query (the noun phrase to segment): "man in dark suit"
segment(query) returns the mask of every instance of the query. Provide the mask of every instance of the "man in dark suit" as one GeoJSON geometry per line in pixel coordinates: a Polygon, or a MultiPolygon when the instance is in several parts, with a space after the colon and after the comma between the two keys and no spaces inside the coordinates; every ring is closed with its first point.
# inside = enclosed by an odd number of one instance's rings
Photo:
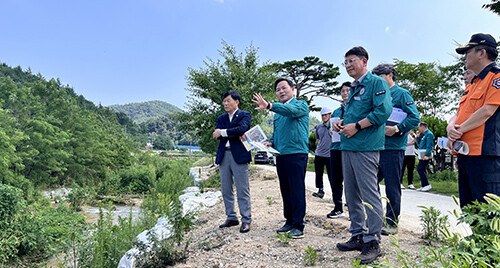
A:
{"type": "Polygon", "coordinates": [[[226,113],[218,117],[215,131],[213,133],[213,138],[219,139],[219,144],[216,157],[216,164],[220,164],[220,173],[222,193],[227,218],[225,222],[218,227],[222,228],[231,227],[239,224],[234,205],[233,180],[236,186],[239,210],[242,218],[242,223],[240,229],[241,234],[250,231],[251,217],[251,205],[248,174],[248,165],[251,160],[251,154],[245,148],[239,138],[250,128],[251,120],[251,113],[238,109],[240,98],[240,94],[236,91],[230,90],[223,95],[223,103],[226,113]]]}

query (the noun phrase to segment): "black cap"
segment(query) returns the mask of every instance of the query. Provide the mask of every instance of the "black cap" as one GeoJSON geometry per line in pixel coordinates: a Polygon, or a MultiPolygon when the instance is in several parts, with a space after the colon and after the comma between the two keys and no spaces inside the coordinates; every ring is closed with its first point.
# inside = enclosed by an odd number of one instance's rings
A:
{"type": "Polygon", "coordinates": [[[464,54],[471,48],[479,45],[483,45],[490,46],[496,48],[497,44],[496,40],[489,34],[478,33],[473,35],[472,35],[470,40],[468,44],[464,46],[462,46],[456,49],[457,54],[464,54]]]}

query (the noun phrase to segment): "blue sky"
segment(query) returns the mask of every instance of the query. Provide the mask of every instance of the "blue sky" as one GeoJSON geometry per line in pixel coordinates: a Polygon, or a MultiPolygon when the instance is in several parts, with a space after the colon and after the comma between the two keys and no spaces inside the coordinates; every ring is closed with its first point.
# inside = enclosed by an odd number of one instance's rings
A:
{"type": "MultiPolygon", "coordinates": [[[[0,61],[12,66],[30,67],[33,73],[39,72],[47,78],[59,78],[62,83],[71,85],[77,93],[97,104],[107,105],[156,100],[166,101],[182,108],[187,100],[186,79],[189,67],[197,69],[204,66],[203,61],[208,58],[217,59],[222,39],[241,52],[252,43],[256,47],[261,61],[284,61],[314,56],[339,66],[346,51],[353,46],[363,45],[370,54],[369,69],[380,63],[390,63],[396,58],[410,62],[438,62],[446,66],[454,62],[455,41],[465,44],[473,33],[484,32],[500,38],[500,16],[480,7],[490,0],[396,1],[364,1],[322,0],[298,1],[246,0],[146,0],[142,1],[112,0],[99,1],[93,0],[0,0],[0,61]]],[[[339,104],[327,99],[318,99],[317,105],[335,108],[339,104]]],[[[339,82],[350,80],[342,66],[339,82]]]]}

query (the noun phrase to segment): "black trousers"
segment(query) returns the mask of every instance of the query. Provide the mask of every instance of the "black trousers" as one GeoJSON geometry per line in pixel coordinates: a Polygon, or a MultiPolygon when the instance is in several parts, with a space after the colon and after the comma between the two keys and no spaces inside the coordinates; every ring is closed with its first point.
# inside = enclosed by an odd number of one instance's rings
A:
{"type": "Polygon", "coordinates": [[[415,165],[415,155],[405,155],[404,157],[402,170],[401,177],[401,185],[403,182],[403,177],[405,169],[407,169],[407,175],[408,185],[413,184],[414,171],[415,165]]]}
{"type": "Polygon", "coordinates": [[[476,200],[483,203],[487,202],[484,198],[487,192],[500,196],[500,157],[492,156],[475,156],[459,155],[457,160],[459,176],[458,180],[459,182],[459,191],[460,207],[463,207],[469,204],[476,200]]]}
{"type": "Polygon", "coordinates": [[[428,179],[427,176],[426,168],[430,161],[431,160],[425,160],[421,159],[423,160],[419,160],[419,163],[417,167],[417,170],[419,174],[421,182],[421,186],[423,187],[429,185],[428,179]]]}
{"type": "Polygon", "coordinates": [[[342,202],[343,190],[343,182],[342,159],[342,151],[338,150],[330,150],[330,162],[331,172],[330,183],[332,191],[332,199],[334,203],[334,210],[337,211],[343,212],[342,202]]]}
{"type": "Polygon", "coordinates": [[[330,159],[331,158],[327,157],[316,156],[314,160],[315,167],[316,183],[316,188],[324,188],[323,180],[323,176],[325,167],[326,167],[329,180],[331,180],[331,176],[330,159]]]}
{"type": "Polygon", "coordinates": [[[307,154],[291,154],[289,155],[283,155],[276,158],[277,163],[276,165],[284,207],[284,216],[286,220],[286,224],[303,231],[304,227],[304,219],[306,210],[305,189],[305,177],[308,157],[307,154]]]}

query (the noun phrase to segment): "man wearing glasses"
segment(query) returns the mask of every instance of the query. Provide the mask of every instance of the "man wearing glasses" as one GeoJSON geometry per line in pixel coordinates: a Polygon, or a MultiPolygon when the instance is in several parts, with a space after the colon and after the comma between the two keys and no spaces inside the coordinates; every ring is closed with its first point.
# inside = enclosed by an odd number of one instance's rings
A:
{"type": "Polygon", "coordinates": [[[350,240],[345,243],[338,243],[337,248],[341,251],[361,250],[361,254],[356,257],[363,264],[371,263],[382,254],[379,244],[381,231],[383,223],[382,219],[383,211],[378,188],[377,174],[379,159],[379,151],[384,149],[385,133],[385,124],[391,113],[392,107],[389,88],[386,82],[380,77],[374,75],[367,70],[368,52],[362,47],[355,47],[346,52],[344,65],[349,76],[355,79],[350,88],[350,94],[346,104],[344,119],[333,124],[334,130],[341,133],[342,164],[344,177],[345,192],[351,223],[349,230],[352,236],[350,240]]]}
{"type": "Polygon", "coordinates": [[[474,201],[485,202],[484,196],[489,192],[500,196],[500,113],[498,109],[500,105],[500,67],[496,65],[495,61],[498,55],[496,40],[490,34],[473,34],[468,44],[456,49],[457,54],[465,54],[465,68],[477,74],[472,80],[471,84],[467,86],[461,98],[457,112],[449,121],[447,131],[449,140],[448,147],[452,149],[453,142],[459,140],[468,144],[469,150],[468,155],[459,154],[457,160],[459,176],[459,188],[460,206],[464,207],[474,201]]]}
{"type": "Polygon", "coordinates": [[[276,157],[276,166],[279,179],[284,208],[285,225],[276,231],[281,234],[286,234],[294,239],[303,238],[304,220],[306,208],[305,193],[305,178],[309,148],[308,149],[309,109],[307,103],[302,100],[297,100],[294,96],[295,89],[292,82],[288,79],[284,78],[280,78],[275,81],[274,86],[279,103],[269,103],[259,94],[254,94],[254,98],[252,101],[259,105],[255,109],[259,110],[268,109],[275,112],[273,134],[269,142],[263,143],[267,146],[272,146],[281,153],[276,157]]]}

